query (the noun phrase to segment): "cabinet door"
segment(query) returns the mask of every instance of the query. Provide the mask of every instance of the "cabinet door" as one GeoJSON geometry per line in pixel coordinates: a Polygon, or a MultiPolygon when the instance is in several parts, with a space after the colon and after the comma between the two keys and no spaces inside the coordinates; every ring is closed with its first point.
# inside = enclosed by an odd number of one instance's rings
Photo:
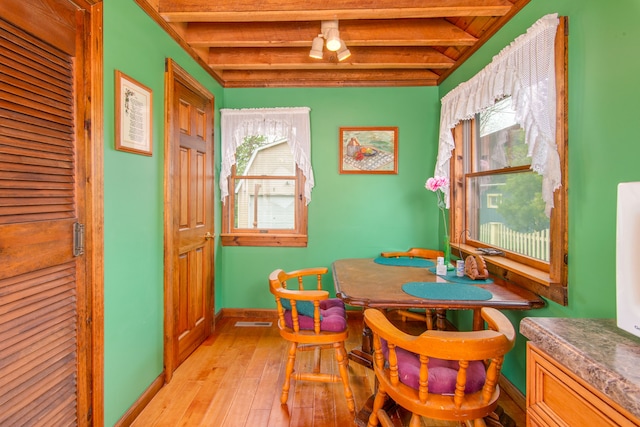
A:
{"type": "Polygon", "coordinates": [[[605,396],[562,366],[556,361],[529,341],[527,347],[527,426],[636,426],[640,425],[633,417],[605,396]]]}

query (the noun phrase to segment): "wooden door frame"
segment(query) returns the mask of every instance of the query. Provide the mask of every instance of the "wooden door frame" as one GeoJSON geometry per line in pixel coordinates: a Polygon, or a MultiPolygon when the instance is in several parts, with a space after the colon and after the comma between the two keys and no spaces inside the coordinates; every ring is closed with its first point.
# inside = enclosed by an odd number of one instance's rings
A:
{"type": "Polygon", "coordinates": [[[104,78],[103,49],[103,2],[100,0],[90,7],[90,37],[86,42],[86,49],[88,69],[84,72],[89,74],[90,86],[86,92],[91,95],[85,116],[88,116],[89,126],[85,126],[86,138],[85,137],[86,170],[88,181],[86,185],[86,239],[87,287],[91,293],[88,298],[89,310],[87,322],[90,332],[91,366],[90,365],[91,386],[92,426],[100,427],[104,426],[104,170],[103,166],[104,152],[104,103],[103,82],[104,78]]]}
{"type": "MultiPolygon", "coordinates": [[[[165,215],[164,222],[164,258],[165,262],[164,275],[164,304],[165,308],[164,325],[164,374],[165,384],[170,381],[175,370],[174,361],[177,357],[174,353],[175,346],[174,329],[176,314],[174,310],[172,285],[177,279],[178,266],[177,243],[174,238],[177,234],[178,228],[178,214],[174,210],[172,201],[178,196],[179,189],[175,188],[173,177],[176,172],[174,166],[175,162],[174,147],[181,142],[172,138],[176,130],[174,125],[178,112],[173,110],[175,82],[178,81],[199,95],[214,102],[214,95],[169,57],[165,64],[165,132],[164,211],[165,215]]],[[[211,310],[215,307],[211,302],[211,310]]],[[[214,155],[210,159],[213,163],[214,155]]],[[[214,290],[212,288],[212,300],[214,290]]],[[[213,313],[210,318],[214,318],[213,313]]]]}

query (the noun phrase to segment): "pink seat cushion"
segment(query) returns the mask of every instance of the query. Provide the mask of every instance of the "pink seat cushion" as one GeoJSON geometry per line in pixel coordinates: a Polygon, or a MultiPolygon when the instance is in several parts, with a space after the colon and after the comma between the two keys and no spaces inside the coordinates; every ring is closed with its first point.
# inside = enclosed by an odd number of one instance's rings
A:
{"type": "MultiPolygon", "coordinates": [[[[456,380],[459,368],[458,361],[445,360],[436,358],[429,358],[428,367],[428,389],[430,393],[443,394],[453,394],[455,390],[456,380]]],[[[396,352],[398,363],[399,378],[402,383],[415,389],[419,389],[419,374],[420,366],[419,355],[396,346],[396,352]]],[[[465,389],[465,393],[473,393],[480,390],[483,386],[485,381],[486,375],[485,367],[483,361],[470,361],[467,371],[467,376],[465,389]]],[[[387,361],[389,351],[386,341],[381,339],[383,355],[387,361]]]]}
{"type": "MultiPolygon", "coordinates": [[[[347,326],[346,319],[346,311],[343,301],[338,298],[332,298],[326,300],[320,301],[320,312],[321,318],[320,327],[321,331],[338,332],[345,330],[347,326]]],[[[298,317],[300,329],[305,330],[314,330],[313,317],[302,315],[299,313],[298,317]]],[[[285,323],[288,328],[293,328],[293,323],[290,309],[285,311],[285,323]]]]}

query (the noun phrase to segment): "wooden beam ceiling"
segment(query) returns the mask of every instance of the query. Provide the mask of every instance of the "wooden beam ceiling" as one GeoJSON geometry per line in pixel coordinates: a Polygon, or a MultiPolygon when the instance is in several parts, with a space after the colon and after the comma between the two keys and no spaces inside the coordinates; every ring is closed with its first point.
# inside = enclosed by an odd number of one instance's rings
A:
{"type": "Polygon", "coordinates": [[[224,87],[308,87],[437,85],[525,5],[530,0],[433,0],[428,2],[415,0],[260,0],[157,0],[150,2],[135,0],[152,15],[200,61],[224,87]],[[351,57],[339,62],[336,53],[324,49],[323,60],[309,57],[312,41],[321,31],[321,20],[339,20],[340,37],[351,52],[351,57]]]}

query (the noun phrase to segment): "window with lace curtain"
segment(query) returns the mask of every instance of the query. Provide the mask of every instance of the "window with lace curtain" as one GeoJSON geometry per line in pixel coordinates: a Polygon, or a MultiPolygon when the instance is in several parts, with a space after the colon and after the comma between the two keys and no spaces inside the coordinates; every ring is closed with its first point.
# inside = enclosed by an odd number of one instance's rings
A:
{"type": "Polygon", "coordinates": [[[220,184],[223,205],[221,243],[226,246],[307,246],[307,205],[310,200],[313,178],[310,160],[309,108],[248,109],[235,110],[221,109],[222,147],[222,160],[220,184]]]}
{"type": "Polygon", "coordinates": [[[466,255],[476,253],[478,248],[489,247],[501,250],[505,256],[485,256],[490,273],[511,281],[563,305],[567,305],[567,221],[566,54],[566,18],[549,15],[537,22],[531,29],[496,56],[493,62],[473,78],[453,90],[443,98],[440,145],[435,175],[450,176],[449,196],[451,240],[454,254],[466,255]]]}
{"type": "Polygon", "coordinates": [[[545,212],[545,204],[542,198],[542,177],[530,169],[531,159],[527,155],[527,146],[525,142],[525,130],[514,120],[516,112],[512,109],[511,98],[506,98],[475,115],[473,132],[465,132],[463,138],[464,152],[470,153],[471,160],[464,169],[464,189],[466,193],[466,221],[467,237],[483,245],[491,246],[511,252],[516,255],[541,262],[541,269],[549,260],[549,241],[550,221],[545,212]]]}

